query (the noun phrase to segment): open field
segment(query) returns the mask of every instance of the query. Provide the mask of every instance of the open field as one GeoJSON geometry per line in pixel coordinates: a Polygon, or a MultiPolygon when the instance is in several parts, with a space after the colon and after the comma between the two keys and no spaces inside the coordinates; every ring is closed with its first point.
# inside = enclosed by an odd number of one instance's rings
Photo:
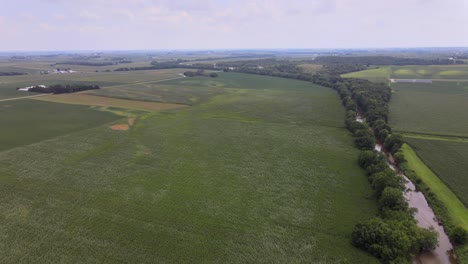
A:
{"type": "MultiPolygon", "coordinates": [[[[415,172],[445,206],[450,217],[456,225],[468,230],[468,210],[465,206],[467,197],[466,192],[467,182],[463,175],[466,175],[466,160],[464,158],[468,152],[468,143],[462,144],[458,143],[424,140],[412,139],[407,141],[414,149],[407,145],[403,145],[402,150],[410,168],[415,172]],[[465,156],[453,155],[454,148],[462,151],[465,156]],[[462,203],[460,199],[464,201],[465,205],[462,203]],[[431,169],[426,166],[427,163],[431,169]],[[453,184],[461,184],[459,186],[453,184]],[[418,157],[421,156],[422,160],[418,157]],[[434,174],[435,171],[438,175],[434,174]]],[[[468,259],[468,244],[457,248],[457,253],[461,259],[468,259]]]]}
{"type": "Polygon", "coordinates": [[[184,71],[184,69],[168,69],[166,70],[143,71],[127,72],[119,72],[79,73],[81,72],[66,74],[27,75],[19,76],[6,76],[0,77],[0,99],[32,95],[36,93],[20,92],[16,91],[15,88],[41,84],[47,85],[56,84],[71,84],[76,83],[105,86],[112,86],[124,84],[132,84],[145,82],[158,81],[177,77],[181,77],[178,74],[184,71]]]}
{"type": "Polygon", "coordinates": [[[235,73],[219,73],[219,77],[215,78],[204,77],[188,78],[182,78],[154,83],[149,83],[133,85],[124,85],[117,87],[110,87],[97,90],[89,91],[90,94],[127,99],[186,104],[191,105],[206,102],[213,96],[228,92],[237,92],[233,89],[288,90],[286,89],[299,90],[310,90],[310,84],[305,82],[274,77],[267,78],[256,75],[250,75],[235,73]]]}
{"type": "Polygon", "coordinates": [[[468,103],[468,83],[442,82],[434,82],[430,84],[393,83],[391,87],[394,91],[390,105],[390,123],[394,130],[408,132],[443,135],[460,136],[468,136],[468,103]]]}
{"type": "Polygon", "coordinates": [[[347,78],[357,78],[366,79],[375,82],[387,82],[390,77],[391,73],[390,67],[381,67],[372,69],[349,73],[341,75],[342,77],[347,78]]]}
{"type": "Polygon", "coordinates": [[[450,142],[455,142],[468,143],[468,137],[446,136],[448,135],[435,135],[420,133],[410,133],[406,132],[402,135],[406,138],[424,139],[428,140],[432,140],[450,142]]]}
{"type": "Polygon", "coordinates": [[[15,147],[22,146],[89,128],[108,123],[121,118],[113,114],[90,109],[89,107],[42,102],[28,99],[23,100],[0,102],[0,119],[2,123],[0,142],[0,151],[15,147]]]}
{"type": "Polygon", "coordinates": [[[468,142],[463,143],[459,142],[453,142],[407,138],[408,143],[411,145],[418,155],[427,166],[433,170],[435,174],[439,176],[442,181],[454,192],[465,205],[465,207],[468,207],[468,194],[466,191],[468,187],[467,173],[468,169],[468,162],[465,161],[468,154],[468,142]]]}
{"type": "Polygon", "coordinates": [[[135,110],[152,111],[169,110],[178,108],[187,107],[186,105],[169,103],[163,103],[143,101],[128,100],[108,97],[97,96],[85,93],[74,93],[70,94],[49,95],[33,98],[36,100],[69,104],[84,105],[100,106],[131,109],[135,110]]]}
{"type": "Polygon", "coordinates": [[[346,78],[360,78],[367,79],[371,81],[386,81],[391,78],[396,79],[423,79],[444,80],[449,81],[453,80],[462,81],[468,81],[468,65],[426,65],[422,66],[394,66],[380,67],[377,69],[372,69],[341,75],[346,78]]]}
{"type": "MultiPolygon", "coordinates": [[[[107,263],[126,262],[149,263],[159,262],[172,263],[205,262],[230,263],[376,263],[375,259],[350,244],[350,235],[355,224],[376,214],[376,202],[370,198],[372,191],[363,172],[356,163],[358,152],[354,147],[352,138],[343,126],[344,111],[334,91],[308,83],[267,77],[226,73],[215,80],[206,78],[180,79],[154,84],[201,91],[201,99],[192,107],[168,111],[139,114],[127,130],[111,130],[108,124],[33,144],[0,152],[0,238],[0,262],[94,262],[107,263]],[[215,88],[214,95],[203,92],[215,88]]],[[[20,100],[15,102],[73,107],[85,107],[31,100],[20,100]]],[[[123,118],[112,124],[126,124],[128,120],[123,118]]]]}

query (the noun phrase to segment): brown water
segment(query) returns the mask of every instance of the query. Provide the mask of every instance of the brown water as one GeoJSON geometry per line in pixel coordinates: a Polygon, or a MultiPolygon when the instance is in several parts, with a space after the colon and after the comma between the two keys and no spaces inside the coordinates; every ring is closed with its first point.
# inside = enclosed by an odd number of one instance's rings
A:
{"type": "Polygon", "coordinates": [[[457,263],[457,260],[453,250],[453,247],[442,225],[440,225],[433,211],[427,202],[422,192],[417,191],[415,186],[401,171],[394,163],[392,155],[384,151],[384,149],[381,144],[376,144],[375,149],[376,151],[384,153],[387,158],[389,167],[405,179],[405,185],[406,189],[404,195],[408,203],[410,208],[416,208],[417,210],[414,216],[418,226],[422,228],[432,228],[438,233],[438,246],[432,251],[419,254],[414,259],[413,263],[422,264],[453,264],[457,263]]]}
{"type": "MultiPolygon", "coordinates": [[[[427,228],[432,228],[438,233],[438,244],[436,248],[429,252],[424,252],[417,255],[413,261],[416,264],[454,264],[458,263],[456,256],[453,250],[453,247],[442,225],[440,225],[432,209],[429,205],[422,192],[417,191],[415,186],[398,167],[395,162],[392,155],[387,151],[385,149],[380,142],[379,143],[376,138],[377,143],[375,145],[374,150],[382,153],[386,156],[389,167],[405,179],[405,185],[406,189],[404,192],[404,196],[408,203],[410,208],[416,208],[417,210],[413,215],[419,227],[429,229],[427,228]]],[[[356,121],[361,123],[365,122],[365,116],[359,111],[356,117],[356,121]]]]}

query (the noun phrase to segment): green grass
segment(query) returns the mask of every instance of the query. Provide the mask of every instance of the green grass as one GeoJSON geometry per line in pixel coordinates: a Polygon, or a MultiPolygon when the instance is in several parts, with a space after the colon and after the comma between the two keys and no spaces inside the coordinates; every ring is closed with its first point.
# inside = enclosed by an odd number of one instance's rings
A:
{"type": "MultiPolygon", "coordinates": [[[[0,152],[0,262],[30,262],[170,263],[377,263],[376,259],[351,246],[351,232],[356,222],[375,216],[376,208],[371,189],[363,172],[356,163],[358,153],[348,132],[343,126],[344,111],[334,91],[308,83],[237,74],[224,74],[216,82],[217,92],[191,107],[175,111],[140,115],[129,131],[113,131],[106,125],[66,135],[31,145],[0,152]]],[[[212,89],[205,84],[208,79],[183,79],[163,85],[182,86],[195,90],[212,89]]]]}
{"type": "MultiPolygon", "coordinates": [[[[465,157],[468,152],[468,144],[464,143],[462,144],[458,143],[437,141],[414,139],[410,139],[409,144],[416,150],[413,150],[408,144],[403,145],[402,150],[410,168],[416,173],[435,195],[444,205],[447,210],[448,215],[455,225],[460,226],[468,231],[468,209],[465,207],[467,195],[466,193],[467,183],[463,176],[466,172],[466,160],[462,157],[465,157]],[[455,149],[463,153],[457,152],[463,156],[453,155],[455,149]],[[430,164],[431,169],[425,165],[430,164]],[[460,200],[465,201],[465,206],[460,200]],[[422,156],[422,161],[418,156],[422,156]],[[438,175],[434,174],[434,170],[438,175]]],[[[468,246],[457,247],[456,251],[460,259],[468,260],[468,246]]]]}
{"type": "Polygon", "coordinates": [[[0,77],[0,99],[25,96],[34,94],[35,93],[20,92],[16,91],[16,87],[23,87],[42,84],[46,85],[55,84],[71,84],[76,83],[94,85],[99,85],[102,87],[112,86],[126,84],[133,85],[137,83],[156,81],[177,77],[181,77],[177,74],[183,71],[183,69],[166,69],[168,70],[146,71],[124,72],[98,72],[82,73],[80,72],[68,74],[59,74],[29,75],[0,77]]]}
{"type": "Polygon", "coordinates": [[[468,205],[468,194],[466,191],[468,188],[468,182],[465,175],[468,170],[468,164],[466,161],[466,157],[468,154],[468,142],[454,142],[408,138],[407,141],[411,145],[421,158],[424,163],[428,165],[440,178],[458,197],[467,207],[468,205]]]}
{"type": "Polygon", "coordinates": [[[391,72],[389,67],[378,67],[380,68],[371,69],[355,72],[345,74],[341,75],[342,77],[347,78],[357,78],[366,79],[371,81],[382,82],[387,82],[390,76],[390,72],[391,72]]]}
{"type": "Polygon", "coordinates": [[[42,102],[34,100],[23,99],[14,101],[0,102],[0,120],[2,120],[2,128],[0,132],[0,151],[41,141],[96,126],[116,120],[122,117],[101,111],[97,111],[85,106],[81,106],[42,102]]]}
{"type": "Polygon", "coordinates": [[[155,83],[150,83],[135,85],[127,85],[116,87],[110,87],[90,92],[97,95],[127,99],[177,103],[192,105],[198,104],[206,102],[212,97],[224,93],[237,92],[237,89],[262,90],[302,91],[306,90],[310,90],[310,83],[282,78],[272,77],[235,73],[219,73],[219,77],[215,78],[204,77],[182,78],[155,83]]]}
{"type": "Polygon", "coordinates": [[[449,81],[453,80],[468,81],[468,65],[428,65],[424,66],[395,66],[383,67],[344,74],[342,77],[347,78],[360,78],[378,82],[386,82],[389,78],[398,79],[441,79],[449,81]]]}
{"type": "Polygon", "coordinates": [[[430,134],[458,136],[468,136],[468,103],[468,83],[460,82],[434,82],[430,84],[393,83],[391,88],[395,91],[392,95],[392,99],[390,103],[390,124],[395,130],[399,131],[430,134]]]}

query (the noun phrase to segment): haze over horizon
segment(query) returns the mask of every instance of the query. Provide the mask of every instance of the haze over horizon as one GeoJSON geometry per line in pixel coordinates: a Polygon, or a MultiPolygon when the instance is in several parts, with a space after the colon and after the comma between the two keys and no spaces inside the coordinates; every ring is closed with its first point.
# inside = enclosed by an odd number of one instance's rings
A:
{"type": "Polygon", "coordinates": [[[179,1],[157,0],[112,1],[108,0],[79,0],[75,1],[53,0],[40,1],[36,0],[8,1],[2,0],[0,12],[0,33],[2,37],[0,44],[0,51],[98,50],[233,49],[261,49],[356,48],[419,47],[457,47],[468,46],[468,2],[461,0],[356,1],[352,0],[291,0],[287,1],[275,0],[204,1],[186,0],[179,1]]]}

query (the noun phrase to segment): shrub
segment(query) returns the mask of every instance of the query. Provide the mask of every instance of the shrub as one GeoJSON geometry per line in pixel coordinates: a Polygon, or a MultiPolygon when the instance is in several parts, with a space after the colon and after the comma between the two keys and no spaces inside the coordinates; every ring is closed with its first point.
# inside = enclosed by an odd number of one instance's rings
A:
{"type": "Polygon", "coordinates": [[[458,245],[462,245],[466,243],[468,240],[468,232],[464,229],[462,227],[456,226],[458,227],[453,228],[449,234],[450,238],[451,241],[458,245]]]}

